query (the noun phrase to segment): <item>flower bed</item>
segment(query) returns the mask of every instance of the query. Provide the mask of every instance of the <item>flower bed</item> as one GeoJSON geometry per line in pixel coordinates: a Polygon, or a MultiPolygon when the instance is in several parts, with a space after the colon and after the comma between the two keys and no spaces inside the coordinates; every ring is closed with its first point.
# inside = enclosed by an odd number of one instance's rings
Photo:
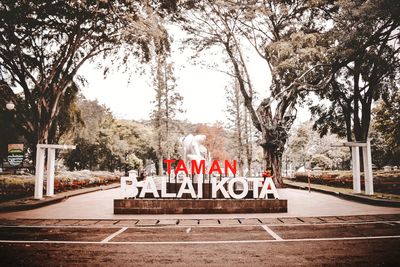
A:
{"type": "MultiPolygon", "coordinates": [[[[308,183],[308,176],[311,183],[324,185],[336,187],[351,188],[353,187],[352,175],[352,171],[311,171],[309,172],[301,172],[295,173],[294,181],[304,182],[308,183]]],[[[395,171],[373,171],[374,183],[374,191],[384,193],[396,194],[400,195],[400,170],[395,171]]],[[[362,172],[361,174],[361,186],[364,190],[364,177],[362,172]]]]}
{"type": "MultiPolygon", "coordinates": [[[[64,191],[104,185],[119,182],[120,180],[121,173],[115,173],[99,171],[95,172],[84,170],[85,171],[67,172],[61,172],[56,174],[55,183],[54,185],[55,193],[63,192],[64,191]]],[[[26,197],[33,196],[34,192],[35,179],[33,175],[0,175],[0,201],[8,200],[26,197]]],[[[44,193],[46,189],[46,176],[44,182],[44,193]]]]}

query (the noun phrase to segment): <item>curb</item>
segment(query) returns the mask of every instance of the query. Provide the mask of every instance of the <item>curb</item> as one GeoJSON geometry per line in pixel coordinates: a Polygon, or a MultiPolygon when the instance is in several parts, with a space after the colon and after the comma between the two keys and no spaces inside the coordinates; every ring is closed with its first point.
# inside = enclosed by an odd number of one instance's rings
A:
{"type": "Polygon", "coordinates": [[[52,197],[48,197],[41,200],[35,200],[31,198],[19,199],[13,201],[9,201],[10,204],[8,206],[6,203],[2,205],[0,203],[0,212],[4,212],[21,211],[34,209],[54,204],[67,200],[68,198],[89,193],[117,188],[121,185],[119,183],[115,183],[110,185],[79,189],[68,192],[63,192],[63,195],[56,195],[52,197]],[[29,203],[16,203],[24,200],[27,201],[32,201],[29,203]]]}
{"type": "MultiPolygon", "coordinates": [[[[393,207],[400,207],[400,201],[390,200],[380,199],[376,199],[365,196],[349,194],[327,190],[316,188],[311,187],[311,191],[332,195],[337,197],[356,202],[378,206],[393,207]]],[[[289,184],[284,182],[284,185],[289,188],[304,190],[308,190],[308,187],[304,186],[289,184]]]]}

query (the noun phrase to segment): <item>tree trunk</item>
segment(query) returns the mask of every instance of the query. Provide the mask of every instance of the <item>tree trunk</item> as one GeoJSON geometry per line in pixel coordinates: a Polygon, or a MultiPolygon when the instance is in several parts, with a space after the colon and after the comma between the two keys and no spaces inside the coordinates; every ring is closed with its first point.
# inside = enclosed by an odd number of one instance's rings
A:
{"type": "Polygon", "coordinates": [[[263,163],[262,165],[264,166],[264,170],[272,168],[271,167],[270,156],[268,155],[270,155],[268,150],[263,146],[262,145],[263,151],[263,163]]]}
{"type": "Polygon", "coordinates": [[[247,175],[249,178],[252,174],[252,161],[253,157],[252,144],[252,127],[248,117],[249,115],[246,109],[245,108],[244,115],[244,124],[245,128],[244,130],[245,134],[246,154],[246,160],[248,171],[247,175]]]}
{"type": "Polygon", "coordinates": [[[35,144],[46,144],[48,143],[48,139],[50,126],[47,124],[40,127],[39,125],[37,132],[37,143],[35,144]]]}
{"type": "Polygon", "coordinates": [[[239,154],[238,159],[238,160],[237,164],[238,162],[239,172],[239,176],[242,177],[244,176],[243,166],[244,164],[243,160],[239,154]]]}
{"type": "Polygon", "coordinates": [[[250,177],[252,176],[252,160],[253,159],[249,158],[247,160],[248,171],[247,176],[250,177]]]}
{"type": "Polygon", "coordinates": [[[271,155],[271,159],[273,171],[273,179],[276,186],[276,187],[281,188],[283,187],[282,170],[282,156],[278,154],[275,153],[271,155]]]}
{"type": "Polygon", "coordinates": [[[158,175],[162,176],[164,174],[163,163],[163,159],[164,158],[160,157],[158,159],[159,163],[158,161],[158,175]]]}
{"type": "Polygon", "coordinates": [[[30,144],[31,142],[32,148],[31,146],[32,152],[32,156],[33,166],[35,166],[36,162],[37,144],[48,144],[49,134],[50,129],[51,125],[51,122],[49,122],[44,125],[40,123],[37,124],[35,134],[33,135],[30,144]]]}
{"type": "Polygon", "coordinates": [[[264,164],[264,168],[267,169],[271,169],[272,167],[272,177],[276,187],[278,188],[282,188],[283,186],[282,171],[282,154],[278,152],[280,151],[277,149],[273,149],[269,148],[266,146],[262,146],[263,150],[264,164]]]}

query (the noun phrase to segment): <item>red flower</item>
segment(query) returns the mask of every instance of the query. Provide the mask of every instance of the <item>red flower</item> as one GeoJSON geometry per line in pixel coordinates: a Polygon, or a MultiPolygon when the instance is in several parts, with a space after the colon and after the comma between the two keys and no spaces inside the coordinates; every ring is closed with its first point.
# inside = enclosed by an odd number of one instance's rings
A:
{"type": "Polygon", "coordinates": [[[265,178],[270,177],[271,176],[270,171],[265,171],[262,173],[262,177],[265,178]]]}

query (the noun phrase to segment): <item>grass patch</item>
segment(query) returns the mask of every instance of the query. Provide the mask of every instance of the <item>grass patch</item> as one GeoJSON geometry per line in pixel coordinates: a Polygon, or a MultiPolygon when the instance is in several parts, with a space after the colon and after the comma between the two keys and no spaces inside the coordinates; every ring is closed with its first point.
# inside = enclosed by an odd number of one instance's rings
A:
{"type": "MultiPolygon", "coordinates": [[[[308,179],[310,179],[310,183],[324,185],[334,187],[351,189],[353,185],[352,178],[352,171],[311,171],[307,172],[303,172],[295,173],[294,181],[308,183],[308,179]]],[[[389,194],[400,195],[400,170],[394,171],[373,171],[374,183],[374,191],[389,194]]],[[[363,191],[364,189],[364,175],[365,174],[361,173],[361,185],[363,191]]]]}
{"type": "MultiPolygon", "coordinates": [[[[54,185],[55,193],[58,193],[70,190],[106,185],[119,182],[122,173],[116,172],[116,173],[101,171],[92,171],[85,170],[81,171],[71,172],[68,171],[55,173],[55,183],[54,185]]],[[[34,195],[35,178],[34,175],[27,174],[23,175],[0,175],[0,201],[4,201],[32,196],[34,195]]],[[[46,189],[46,174],[44,180],[44,193],[46,189]]]]}

